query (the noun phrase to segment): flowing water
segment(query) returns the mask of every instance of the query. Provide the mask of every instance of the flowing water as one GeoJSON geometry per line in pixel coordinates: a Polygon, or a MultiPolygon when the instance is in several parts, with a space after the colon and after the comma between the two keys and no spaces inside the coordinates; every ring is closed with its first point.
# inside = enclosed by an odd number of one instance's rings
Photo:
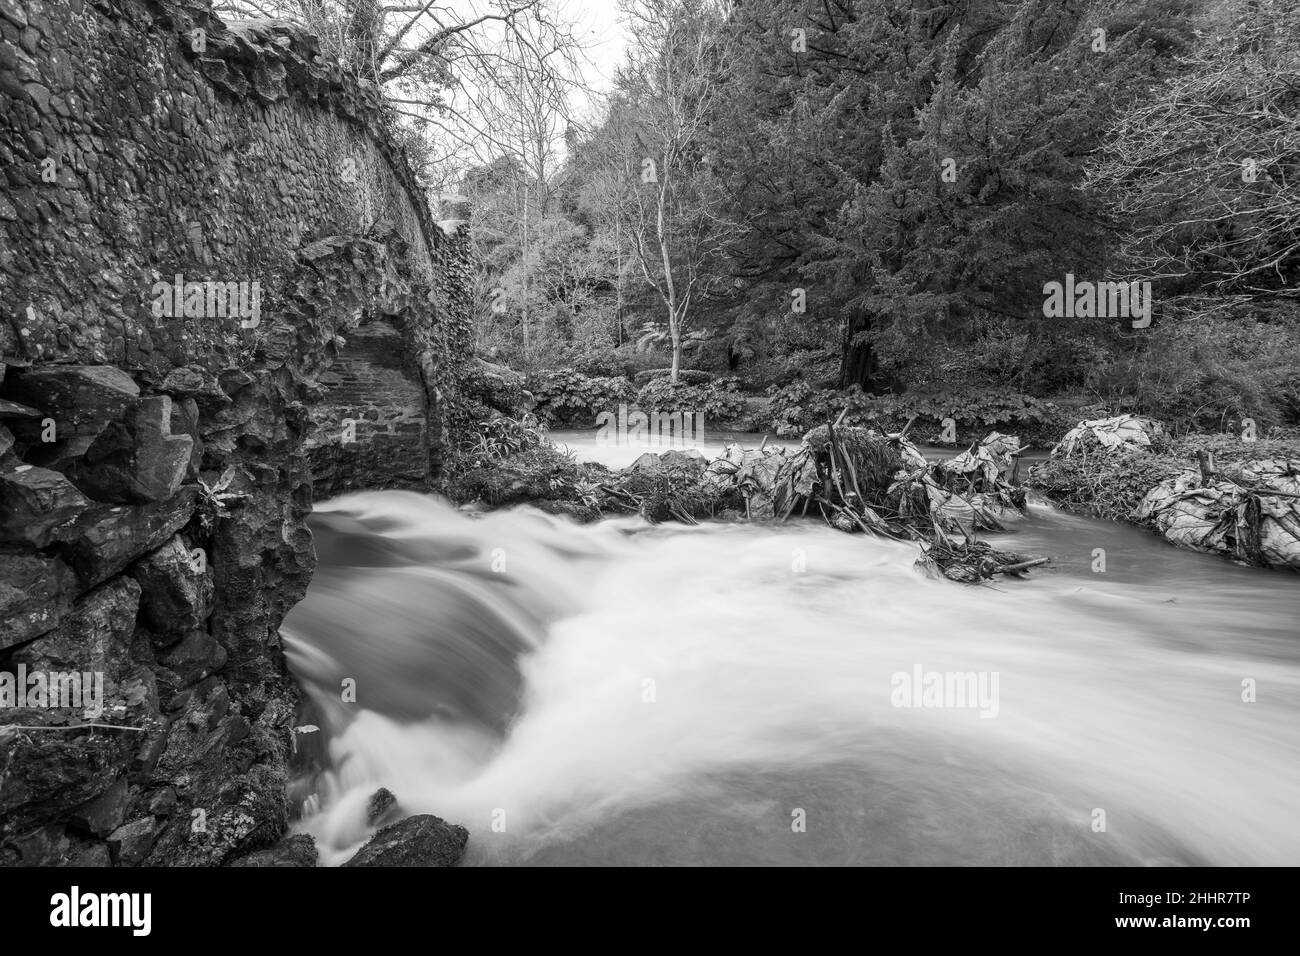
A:
{"type": "Polygon", "coordinates": [[[430,496],[366,491],[319,505],[312,520],[322,564],[308,594],[283,627],[291,663],[313,702],[329,769],[302,784],[313,792],[301,828],[315,834],[326,863],[342,862],[366,839],[365,802],[381,784],[393,791],[406,811],[433,813],[470,829],[470,864],[1300,864],[1300,581],[1172,548],[1144,531],[1077,517],[1038,503],[997,543],[1056,559],[1030,578],[973,588],[923,576],[913,546],[843,534],[811,521],[778,528],[736,525],[648,526],[630,518],[581,527],[526,508],[471,517],[430,496]],[[922,696],[931,675],[970,674],[969,695],[922,696]],[[355,681],[355,703],[340,700],[344,681],[355,681]]]}

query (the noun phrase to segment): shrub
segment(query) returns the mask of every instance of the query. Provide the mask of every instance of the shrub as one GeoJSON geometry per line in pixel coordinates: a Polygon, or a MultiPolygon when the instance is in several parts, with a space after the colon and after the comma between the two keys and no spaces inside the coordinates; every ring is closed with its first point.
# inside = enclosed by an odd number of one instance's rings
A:
{"type": "Polygon", "coordinates": [[[1127,449],[1106,454],[1051,459],[1031,469],[1026,484],[1043,492],[1063,504],[1075,506],[1095,515],[1112,520],[1131,520],[1134,511],[1149,491],[1167,478],[1195,466],[1172,455],[1154,454],[1144,449],[1127,449]]]}
{"type": "Polygon", "coordinates": [[[527,405],[524,390],[525,377],[520,373],[506,367],[475,359],[466,364],[460,378],[460,392],[464,400],[476,406],[485,406],[508,415],[516,414],[527,405]]]}
{"type": "Polygon", "coordinates": [[[1271,311],[1253,305],[1213,315],[1198,313],[1196,302],[1172,303],[1166,307],[1167,317],[1141,340],[1139,347],[1094,370],[1088,384],[1114,412],[1131,411],[1160,419],[1175,433],[1199,430],[1220,431],[1238,427],[1243,418],[1254,418],[1261,431],[1269,427],[1300,423],[1300,378],[1294,357],[1300,348],[1300,321],[1289,307],[1271,311]]]}
{"type": "MultiPolygon", "coordinates": [[[[678,377],[679,384],[692,385],[702,385],[707,384],[713,380],[713,374],[707,371],[679,369],[678,377]]],[[[671,374],[671,368],[641,370],[636,373],[632,381],[638,386],[643,386],[656,379],[668,379],[671,374]]]]}
{"type": "Polygon", "coordinates": [[[454,501],[465,502],[480,500],[493,507],[521,502],[566,501],[584,502],[592,499],[591,467],[579,464],[573,456],[546,443],[503,458],[474,465],[451,479],[446,486],[447,495],[454,501]]]}
{"type": "Polygon", "coordinates": [[[535,415],[549,424],[593,424],[599,412],[616,410],[619,404],[633,402],[634,388],[625,378],[589,376],[575,371],[550,371],[535,374],[529,378],[529,388],[536,400],[535,415]]]}
{"type": "Polygon", "coordinates": [[[598,353],[584,354],[575,358],[572,364],[572,369],[582,374],[593,377],[626,377],[626,367],[622,359],[611,350],[598,353]]]}
{"type": "Polygon", "coordinates": [[[644,385],[636,396],[636,406],[644,412],[681,412],[689,414],[703,413],[706,421],[721,422],[732,422],[742,415],[746,406],[743,396],[738,393],[736,379],[726,379],[721,382],[701,385],[673,384],[666,378],[656,378],[644,385]]]}
{"type": "Polygon", "coordinates": [[[464,439],[458,451],[465,457],[481,461],[504,458],[539,445],[545,440],[545,426],[541,425],[534,416],[527,412],[515,418],[502,415],[495,415],[477,423],[477,427],[464,439]]]}
{"type": "Polygon", "coordinates": [[[836,420],[846,408],[843,424],[892,432],[900,431],[910,419],[927,429],[939,429],[945,418],[951,417],[960,431],[982,433],[995,429],[1016,433],[1023,439],[1054,440],[1063,429],[1073,425],[1056,405],[1022,393],[994,391],[990,393],[950,391],[932,394],[914,394],[870,396],[855,386],[847,390],[816,390],[801,380],[771,394],[772,428],[781,436],[801,435],[817,425],[836,420]]]}

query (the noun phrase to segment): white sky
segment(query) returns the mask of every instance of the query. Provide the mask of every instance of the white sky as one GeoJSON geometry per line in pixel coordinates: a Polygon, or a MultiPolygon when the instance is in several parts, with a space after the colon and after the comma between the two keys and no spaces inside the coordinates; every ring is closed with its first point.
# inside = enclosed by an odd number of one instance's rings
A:
{"type": "Polygon", "coordinates": [[[562,16],[580,25],[575,34],[583,39],[583,51],[591,64],[587,77],[589,85],[603,92],[609,89],[615,69],[621,62],[625,46],[624,30],[620,18],[617,0],[557,0],[557,5],[562,16]]]}

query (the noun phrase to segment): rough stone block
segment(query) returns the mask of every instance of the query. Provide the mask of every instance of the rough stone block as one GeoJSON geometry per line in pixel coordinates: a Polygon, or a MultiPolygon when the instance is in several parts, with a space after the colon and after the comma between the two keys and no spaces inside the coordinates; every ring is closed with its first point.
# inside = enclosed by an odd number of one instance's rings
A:
{"type": "Polygon", "coordinates": [[[113,366],[51,365],[27,369],[18,376],[11,392],[17,400],[54,417],[59,425],[60,433],[95,434],[138,399],[139,389],[129,374],[113,366]]]}
{"type": "Polygon", "coordinates": [[[33,554],[0,552],[0,650],[28,641],[55,628],[70,610],[77,595],[78,582],[71,569],[60,559],[33,554]]]}
{"type": "Polygon", "coordinates": [[[59,472],[21,464],[10,470],[0,470],[0,541],[24,543],[36,548],[44,548],[59,540],[65,540],[72,532],[72,520],[90,505],[85,497],[59,472]]]}
{"type": "Polygon", "coordinates": [[[127,410],[121,419],[108,424],[85,452],[84,459],[70,469],[70,474],[81,488],[97,500],[108,502],[145,503],[171,498],[183,482],[191,461],[194,442],[189,435],[171,435],[172,401],[169,396],[153,396],[144,399],[127,410]]]}
{"type": "Polygon", "coordinates": [[[71,545],[71,564],[87,585],[97,584],[118,573],[137,558],[157,548],[186,524],[193,515],[197,498],[197,488],[187,486],[168,500],[140,506],[93,507],[84,514],[79,524],[80,533],[71,545]]]}

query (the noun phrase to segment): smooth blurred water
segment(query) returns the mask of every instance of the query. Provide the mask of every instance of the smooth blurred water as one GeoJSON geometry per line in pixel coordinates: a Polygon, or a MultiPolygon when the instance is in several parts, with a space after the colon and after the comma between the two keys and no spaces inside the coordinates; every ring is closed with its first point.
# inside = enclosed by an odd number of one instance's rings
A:
{"type": "MultiPolygon", "coordinates": [[[[597,462],[616,469],[626,467],[647,451],[658,454],[671,449],[694,449],[710,459],[720,457],[729,443],[737,443],[748,450],[763,445],[770,448],[796,448],[800,443],[799,438],[783,438],[767,433],[706,429],[702,435],[680,441],[670,435],[659,439],[627,440],[621,441],[614,435],[600,436],[597,430],[557,430],[549,432],[547,436],[552,443],[573,453],[579,461],[597,462]]],[[[915,446],[931,460],[950,458],[968,447],[943,447],[922,443],[915,446]]],[[[1025,453],[1021,457],[1025,465],[1046,458],[1046,452],[1036,449],[1025,453]]]]}
{"type": "Polygon", "coordinates": [[[693,436],[691,440],[678,440],[670,435],[662,438],[635,440],[628,436],[621,442],[615,433],[601,438],[597,430],[581,430],[571,429],[550,431],[547,436],[552,443],[573,452],[580,461],[594,461],[612,468],[624,468],[646,452],[658,454],[671,449],[694,449],[711,459],[721,456],[728,443],[736,442],[747,448],[755,448],[765,441],[768,447],[794,447],[800,443],[797,439],[783,439],[769,434],[706,429],[701,435],[693,436]]]}
{"type": "Polygon", "coordinates": [[[912,546],[837,532],[813,521],[784,527],[722,525],[648,527],[630,518],[582,527],[526,509],[469,518],[435,499],[401,491],[354,494],[317,507],[322,570],[284,628],[292,665],[323,716],[334,769],[317,783],[319,810],[302,823],[320,842],[327,862],[340,862],[367,837],[363,805],[378,786],[388,786],[408,812],[431,812],[470,829],[469,863],[485,864],[1300,864],[1300,580],[1174,549],[1148,533],[1035,506],[999,544],[1056,558],[1029,578],[975,588],[923,577],[912,546]],[[998,674],[996,717],[970,707],[897,707],[895,675],[922,672],[998,674]],[[344,677],[357,680],[357,703],[338,700],[344,677]],[[1242,701],[1244,680],[1254,681],[1256,702],[1242,701]]]}

